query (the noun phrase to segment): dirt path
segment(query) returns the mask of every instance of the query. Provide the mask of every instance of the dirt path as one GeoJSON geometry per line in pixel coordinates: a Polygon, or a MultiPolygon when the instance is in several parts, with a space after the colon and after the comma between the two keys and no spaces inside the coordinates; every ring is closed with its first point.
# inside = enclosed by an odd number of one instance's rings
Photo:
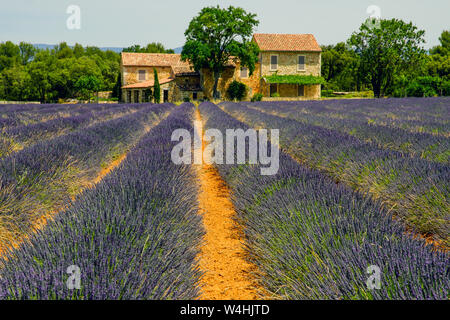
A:
{"type": "MultiPolygon", "coordinates": [[[[235,212],[230,197],[230,191],[221,178],[214,166],[203,163],[202,165],[196,165],[198,175],[200,183],[199,198],[200,213],[203,218],[203,222],[206,233],[204,239],[205,243],[201,248],[199,263],[201,270],[205,273],[200,283],[202,289],[201,300],[252,300],[259,299],[258,292],[260,292],[252,278],[251,272],[256,270],[256,267],[245,260],[245,253],[240,231],[233,219],[235,212]]],[[[201,120],[201,115],[197,109],[196,114],[196,120],[201,120]]]]}

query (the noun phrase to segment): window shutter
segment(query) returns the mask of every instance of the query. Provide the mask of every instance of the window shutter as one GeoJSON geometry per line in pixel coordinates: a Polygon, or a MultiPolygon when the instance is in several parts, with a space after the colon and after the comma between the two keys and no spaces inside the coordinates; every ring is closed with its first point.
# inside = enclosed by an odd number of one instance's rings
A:
{"type": "Polygon", "coordinates": [[[144,70],[139,70],[139,79],[140,81],[145,80],[146,80],[146,71],[144,70]]]}
{"type": "Polygon", "coordinates": [[[298,56],[298,70],[305,70],[305,56],[298,56]]]}
{"type": "Polygon", "coordinates": [[[278,68],[278,56],[271,56],[271,70],[277,70],[278,68]]]}

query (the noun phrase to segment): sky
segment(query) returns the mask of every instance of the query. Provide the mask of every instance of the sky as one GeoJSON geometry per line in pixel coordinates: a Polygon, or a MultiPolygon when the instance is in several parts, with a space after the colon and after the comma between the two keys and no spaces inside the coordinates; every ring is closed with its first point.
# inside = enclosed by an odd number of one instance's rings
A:
{"type": "Polygon", "coordinates": [[[367,0],[259,0],[221,1],[199,0],[56,0],[0,0],[0,43],[9,40],[16,43],[23,41],[32,43],[55,44],[64,41],[71,45],[76,43],[101,47],[127,47],[134,44],[144,45],[150,42],[161,42],[168,48],[181,47],[184,43],[184,33],[191,19],[205,6],[217,6],[226,7],[230,5],[243,7],[248,12],[256,13],[260,23],[256,31],[260,33],[313,33],[320,45],[331,44],[347,40],[352,32],[356,31],[364,20],[371,15],[366,11],[371,6],[378,6],[381,18],[399,18],[408,22],[412,21],[418,27],[425,30],[426,49],[436,45],[442,30],[450,29],[450,0],[367,0]],[[80,9],[79,19],[74,11],[67,13],[68,8],[74,4],[80,9]],[[76,21],[80,21],[78,30],[76,21]]]}

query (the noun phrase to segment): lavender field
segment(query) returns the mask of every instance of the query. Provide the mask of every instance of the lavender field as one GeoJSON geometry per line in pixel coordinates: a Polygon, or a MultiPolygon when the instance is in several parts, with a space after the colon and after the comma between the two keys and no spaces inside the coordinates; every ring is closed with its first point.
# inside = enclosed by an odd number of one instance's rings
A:
{"type": "Polygon", "coordinates": [[[6,105],[0,107],[0,299],[200,299],[203,288],[205,271],[198,265],[206,231],[198,199],[201,186],[196,165],[172,163],[171,153],[177,142],[170,139],[174,130],[182,128],[192,134],[196,117],[201,117],[205,129],[216,129],[225,134],[227,129],[280,129],[279,171],[273,175],[261,175],[258,164],[212,164],[218,178],[227,188],[235,214],[234,221],[242,230],[246,259],[255,268],[251,276],[262,299],[375,299],[448,300],[450,285],[450,261],[448,253],[450,242],[450,98],[410,98],[405,99],[241,102],[167,104],[69,105],[6,105]],[[367,285],[368,269],[374,265],[381,271],[381,285],[375,289],[367,285]],[[69,265],[80,269],[79,285],[75,290],[67,285],[69,265]]]}

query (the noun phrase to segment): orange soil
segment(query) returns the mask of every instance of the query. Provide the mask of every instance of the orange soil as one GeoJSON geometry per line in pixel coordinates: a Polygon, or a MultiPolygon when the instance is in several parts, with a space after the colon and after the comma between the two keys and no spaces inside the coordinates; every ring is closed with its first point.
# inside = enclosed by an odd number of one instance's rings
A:
{"type": "MultiPolygon", "coordinates": [[[[205,300],[253,300],[258,299],[261,292],[252,278],[252,272],[256,271],[256,266],[246,261],[246,254],[242,243],[243,239],[241,230],[233,219],[235,211],[230,198],[230,191],[221,178],[214,166],[203,163],[202,165],[196,165],[200,183],[199,200],[200,213],[202,214],[204,227],[206,231],[203,244],[200,249],[199,262],[200,270],[205,273],[200,282],[202,290],[200,299],[205,300]]],[[[196,120],[202,119],[197,109],[196,114],[196,120]]]]}

